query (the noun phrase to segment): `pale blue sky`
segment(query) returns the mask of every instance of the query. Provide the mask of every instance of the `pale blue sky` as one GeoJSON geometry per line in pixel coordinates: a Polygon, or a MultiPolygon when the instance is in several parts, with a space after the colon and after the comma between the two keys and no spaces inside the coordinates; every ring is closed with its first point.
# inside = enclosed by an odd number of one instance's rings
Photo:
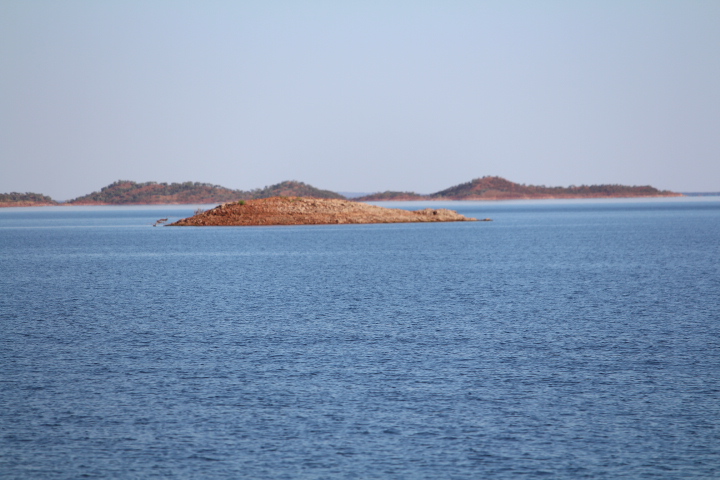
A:
{"type": "Polygon", "coordinates": [[[515,182],[552,185],[612,183],[643,184],[680,191],[720,191],[720,1],[355,1],[58,1],[0,0],[0,192],[37,191],[63,200],[91,192],[120,178],[141,181],[202,181],[245,190],[293,179],[336,191],[412,190],[429,193],[484,175],[501,175],[515,182]]]}

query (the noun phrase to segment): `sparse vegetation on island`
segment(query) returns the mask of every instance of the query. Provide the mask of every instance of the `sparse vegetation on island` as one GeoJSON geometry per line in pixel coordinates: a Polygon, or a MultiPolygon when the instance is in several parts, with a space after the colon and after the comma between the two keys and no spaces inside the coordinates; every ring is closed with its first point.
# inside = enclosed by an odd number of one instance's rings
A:
{"type": "Polygon", "coordinates": [[[354,198],[354,200],[361,201],[369,200],[376,201],[410,201],[427,200],[429,196],[411,192],[389,191],[382,192],[373,194],[354,198]]]}
{"type": "Polygon", "coordinates": [[[216,185],[196,182],[170,183],[172,184],[152,182],[139,183],[127,180],[118,180],[100,190],[65,202],[69,205],[119,205],[142,204],[185,204],[222,202],[236,200],[239,196],[237,191],[216,185]]]}
{"type": "Polygon", "coordinates": [[[173,183],[169,184],[153,182],[138,183],[127,180],[119,180],[96,192],[68,201],[67,205],[120,205],[143,204],[187,204],[232,202],[276,196],[299,196],[319,198],[345,198],[340,195],[327,190],[321,190],[301,182],[293,181],[287,181],[260,189],[246,191],[229,189],[222,186],[195,182],[173,183]]]}
{"type": "Polygon", "coordinates": [[[413,200],[503,200],[518,199],[607,198],[658,197],[671,196],[683,196],[678,193],[667,191],[662,191],[650,186],[598,185],[589,185],[562,187],[552,187],[518,184],[496,176],[486,176],[427,195],[422,195],[406,192],[386,192],[360,197],[354,200],[365,201],[413,200]]]}
{"type": "Polygon", "coordinates": [[[0,193],[0,207],[38,206],[42,206],[57,205],[58,203],[50,197],[42,194],[29,192],[24,193],[14,192],[9,193],[0,193]]]}

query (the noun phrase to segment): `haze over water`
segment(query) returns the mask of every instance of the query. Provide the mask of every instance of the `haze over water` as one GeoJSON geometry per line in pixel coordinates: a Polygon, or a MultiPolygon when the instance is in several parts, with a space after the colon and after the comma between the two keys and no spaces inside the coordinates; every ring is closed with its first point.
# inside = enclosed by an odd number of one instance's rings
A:
{"type": "MultiPolygon", "coordinates": [[[[430,203],[494,222],[233,228],[151,228],[154,220],[192,215],[193,206],[2,209],[0,215],[0,474],[4,478],[464,478],[656,478],[665,479],[718,478],[720,469],[720,200],[707,199],[430,203]]],[[[424,209],[424,203],[385,205],[424,209]]]]}

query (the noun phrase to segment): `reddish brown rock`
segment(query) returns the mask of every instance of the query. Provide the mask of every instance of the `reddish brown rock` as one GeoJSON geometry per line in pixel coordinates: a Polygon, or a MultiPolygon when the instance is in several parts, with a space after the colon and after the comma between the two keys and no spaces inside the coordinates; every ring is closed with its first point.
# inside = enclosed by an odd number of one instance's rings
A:
{"type": "Polygon", "coordinates": [[[236,226],[281,225],[354,224],[389,223],[434,222],[475,221],[476,219],[463,216],[454,211],[446,209],[427,209],[416,211],[410,211],[399,209],[392,209],[346,200],[291,197],[273,197],[264,199],[250,200],[243,202],[227,203],[171,224],[169,226],[236,226]]]}

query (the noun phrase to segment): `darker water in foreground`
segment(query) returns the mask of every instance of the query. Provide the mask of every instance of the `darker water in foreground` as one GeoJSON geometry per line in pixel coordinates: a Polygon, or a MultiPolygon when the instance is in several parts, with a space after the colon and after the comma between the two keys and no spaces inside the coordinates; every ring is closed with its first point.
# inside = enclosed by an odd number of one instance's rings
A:
{"type": "Polygon", "coordinates": [[[465,214],[496,221],[483,223],[216,228],[150,228],[156,218],[190,216],[194,207],[119,207],[2,209],[0,219],[0,477],[9,479],[174,478],[332,479],[341,478],[424,479],[720,478],[720,198],[613,201],[458,202],[449,206],[465,214]]]}

